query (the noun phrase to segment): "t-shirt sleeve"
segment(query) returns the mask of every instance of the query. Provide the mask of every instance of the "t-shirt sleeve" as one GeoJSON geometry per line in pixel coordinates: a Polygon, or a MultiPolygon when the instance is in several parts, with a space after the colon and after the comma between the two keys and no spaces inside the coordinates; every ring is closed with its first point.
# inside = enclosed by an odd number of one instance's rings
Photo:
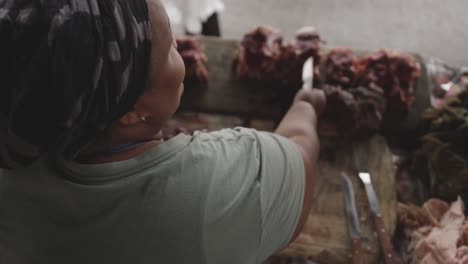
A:
{"type": "Polygon", "coordinates": [[[271,133],[261,132],[256,133],[258,141],[260,154],[260,199],[262,210],[262,234],[259,252],[259,260],[264,259],[279,249],[286,247],[291,239],[299,220],[302,209],[305,186],[305,173],[303,160],[295,144],[291,141],[283,137],[271,133]]]}
{"type": "Polygon", "coordinates": [[[251,129],[239,128],[235,130],[224,130],[203,136],[203,153],[211,152],[212,165],[205,173],[209,179],[207,186],[207,200],[205,206],[205,215],[203,231],[206,263],[260,263],[268,257],[286,246],[290,240],[298,223],[302,207],[305,179],[304,165],[300,154],[294,143],[283,137],[271,133],[259,132],[251,129]]]}

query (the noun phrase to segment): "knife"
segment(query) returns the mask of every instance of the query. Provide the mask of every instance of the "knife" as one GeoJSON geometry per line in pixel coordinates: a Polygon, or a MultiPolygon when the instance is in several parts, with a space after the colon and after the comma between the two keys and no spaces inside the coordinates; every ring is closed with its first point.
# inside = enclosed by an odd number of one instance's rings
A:
{"type": "Polygon", "coordinates": [[[367,169],[361,168],[361,170],[359,173],[359,177],[364,185],[367,196],[370,206],[371,211],[373,215],[376,231],[380,244],[381,249],[384,256],[384,263],[387,264],[398,263],[400,262],[394,253],[391,242],[390,235],[387,231],[384,225],[377,198],[371,180],[371,176],[367,169]]]}
{"type": "Polygon", "coordinates": [[[447,83],[442,84],[441,83],[440,88],[447,92],[450,91],[450,90],[455,83],[459,82],[460,79],[467,73],[468,73],[468,68],[464,67],[462,67],[458,72],[452,79],[452,80],[447,83]]]}
{"type": "Polygon", "coordinates": [[[376,232],[383,258],[385,264],[402,263],[394,252],[391,241],[391,236],[385,228],[380,210],[377,196],[372,185],[371,176],[368,169],[368,152],[366,155],[362,155],[364,150],[354,146],[353,151],[353,156],[355,165],[358,170],[358,175],[364,186],[370,207],[374,222],[376,232]]]}
{"type": "Polygon", "coordinates": [[[309,90],[313,88],[314,67],[314,61],[313,57],[309,57],[305,62],[303,66],[302,73],[302,77],[303,85],[302,89],[309,90]]]}
{"type": "Polygon", "coordinates": [[[362,263],[362,252],[361,231],[359,221],[358,213],[355,202],[355,197],[352,183],[348,176],[344,173],[341,173],[342,183],[344,198],[345,210],[347,218],[348,233],[352,243],[352,251],[353,249],[352,258],[352,264],[358,264],[362,263]]]}

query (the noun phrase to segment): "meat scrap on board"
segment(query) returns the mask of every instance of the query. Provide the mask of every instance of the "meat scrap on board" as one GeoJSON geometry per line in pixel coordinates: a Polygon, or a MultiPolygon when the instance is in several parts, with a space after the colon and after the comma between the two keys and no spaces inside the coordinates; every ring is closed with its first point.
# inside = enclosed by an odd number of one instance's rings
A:
{"type": "Polygon", "coordinates": [[[438,264],[464,264],[468,263],[468,222],[464,213],[464,204],[460,197],[450,205],[443,201],[436,199],[432,199],[428,201],[421,207],[410,205],[400,204],[398,210],[398,218],[399,222],[404,228],[405,235],[410,241],[407,251],[411,257],[410,258],[411,263],[438,264]]]}

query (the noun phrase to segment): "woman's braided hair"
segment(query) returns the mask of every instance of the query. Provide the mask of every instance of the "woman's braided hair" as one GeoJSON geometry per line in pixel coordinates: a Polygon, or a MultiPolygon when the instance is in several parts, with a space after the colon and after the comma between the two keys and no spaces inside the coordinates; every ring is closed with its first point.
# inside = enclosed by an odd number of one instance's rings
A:
{"type": "Polygon", "coordinates": [[[116,120],[131,109],[146,87],[149,73],[149,61],[151,50],[151,38],[147,0],[5,0],[0,3],[0,168],[13,168],[28,165],[44,155],[69,159],[73,159],[79,151],[116,120]]]}

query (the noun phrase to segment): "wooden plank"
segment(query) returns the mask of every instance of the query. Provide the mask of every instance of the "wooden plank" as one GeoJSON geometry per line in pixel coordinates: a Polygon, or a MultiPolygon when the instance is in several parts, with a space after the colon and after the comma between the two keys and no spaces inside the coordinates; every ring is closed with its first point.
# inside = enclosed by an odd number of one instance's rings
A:
{"type": "Polygon", "coordinates": [[[261,82],[238,81],[232,71],[232,60],[240,42],[213,38],[203,38],[208,58],[209,81],[206,86],[190,85],[186,85],[185,92],[181,104],[181,111],[213,113],[220,114],[243,116],[266,118],[277,118],[281,116],[285,108],[292,97],[290,91],[279,92],[279,87],[268,87],[275,84],[261,82]],[[283,96],[289,94],[289,98],[283,96]]]}
{"type": "Polygon", "coordinates": [[[336,159],[332,161],[324,159],[327,154],[322,152],[322,158],[319,163],[319,177],[315,187],[312,210],[305,227],[298,240],[291,244],[292,245],[280,254],[286,256],[302,256],[320,263],[351,263],[352,249],[348,234],[340,174],[342,170],[347,173],[353,183],[357,209],[358,209],[363,238],[363,263],[377,263],[380,252],[371,213],[364,188],[357,175],[356,159],[367,161],[376,193],[378,197],[385,225],[391,235],[395,231],[396,221],[396,210],[397,204],[395,188],[395,170],[392,158],[392,154],[383,137],[377,135],[367,140],[352,143],[348,145],[341,146],[337,149],[331,149],[336,159]]]}
{"type": "MultiPolygon", "coordinates": [[[[393,163],[392,154],[383,137],[377,135],[364,141],[345,144],[339,146],[335,145],[331,148],[331,154],[322,150],[322,157],[319,163],[319,178],[316,184],[313,209],[301,237],[281,254],[288,256],[303,256],[322,263],[350,263],[351,245],[348,237],[343,198],[339,173],[343,171],[347,172],[353,182],[358,210],[360,214],[362,231],[364,236],[363,243],[365,263],[377,263],[379,252],[377,239],[375,235],[373,222],[364,189],[358,178],[353,149],[361,150],[358,159],[367,160],[381,208],[386,227],[392,234],[395,229],[396,219],[395,169],[393,163]],[[334,160],[330,161],[329,155],[333,156],[334,160]]],[[[282,87],[276,83],[238,81],[235,77],[232,70],[232,61],[239,42],[214,38],[205,38],[204,42],[209,60],[208,67],[210,74],[209,81],[206,86],[187,86],[181,105],[181,112],[196,112],[211,113],[272,120],[278,120],[287,109],[298,87],[282,87]]],[[[427,71],[423,60],[419,55],[414,54],[422,67],[422,77],[417,81],[415,89],[416,101],[414,106],[406,120],[395,120],[399,127],[410,128],[414,127],[419,114],[430,105],[427,71]]],[[[363,51],[355,51],[358,56],[363,56],[369,52],[363,51]]],[[[325,48],[322,51],[324,56],[331,49],[325,48]]]]}
{"type": "MultiPolygon", "coordinates": [[[[283,87],[279,84],[274,82],[263,82],[243,81],[237,80],[232,70],[232,62],[240,41],[232,40],[226,40],[218,38],[207,37],[202,39],[205,46],[208,59],[209,80],[206,86],[190,85],[186,85],[186,90],[181,103],[181,111],[213,113],[277,120],[284,114],[291,102],[295,92],[300,87],[283,87]]],[[[430,105],[429,83],[425,63],[421,56],[413,54],[422,67],[422,76],[415,85],[416,101],[408,117],[404,120],[393,120],[399,127],[404,127],[413,128],[420,113],[430,105]]],[[[356,56],[363,56],[370,52],[359,50],[355,50],[356,56]]],[[[331,47],[324,47],[321,51],[323,58],[329,51],[331,47]]]]}
{"type": "MultiPolygon", "coordinates": [[[[377,259],[380,253],[378,247],[377,239],[374,234],[374,225],[364,188],[357,176],[357,161],[367,161],[386,227],[390,234],[394,232],[396,224],[396,208],[395,171],[392,154],[383,137],[378,134],[370,138],[357,142],[343,142],[346,140],[331,140],[321,139],[321,155],[319,163],[311,214],[299,239],[280,255],[287,257],[292,256],[302,256],[323,263],[337,264],[342,263],[350,263],[351,246],[348,235],[340,175],[342,171],[346,172],[350,178],[354,187],[356,202],[363,234],[364,263],[378,263],[377,259]]],[[[243,121],[235,117],[209,116],[202,114],[180,114],[177,119],[175,126],[187,128],[188,130],[203,129],[215,130],[223,128],[236,126],[243,121]]],[[[272,123],[255,121],[245,125],[264,130],[273,130],[272,123]]]]}

